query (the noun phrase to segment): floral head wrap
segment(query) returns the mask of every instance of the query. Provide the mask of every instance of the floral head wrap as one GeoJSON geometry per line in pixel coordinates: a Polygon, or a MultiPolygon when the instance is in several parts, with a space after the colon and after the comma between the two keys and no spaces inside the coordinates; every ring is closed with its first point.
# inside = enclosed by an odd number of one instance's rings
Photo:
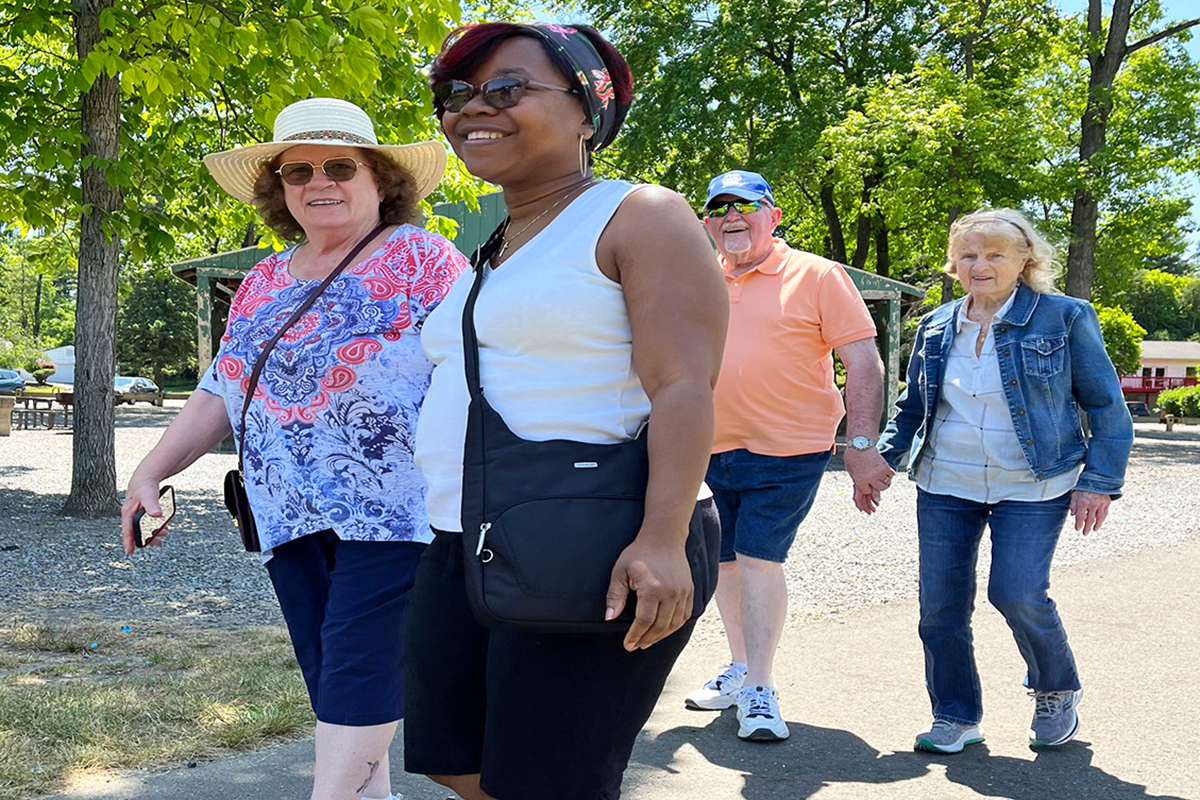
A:
{"type": "Polygon", "coordinates": [[[598,151],[610,144],[615,137],[629,109],[628,105],[618,105],[610,75],[605,62],[589,38],[582,31],[580,26],[567,26],[536,22],[518,26],[544,43],[550,57],[573,81],[575,90],[581,97],[595,133],[588,143],[589,150],[598,151]]]}

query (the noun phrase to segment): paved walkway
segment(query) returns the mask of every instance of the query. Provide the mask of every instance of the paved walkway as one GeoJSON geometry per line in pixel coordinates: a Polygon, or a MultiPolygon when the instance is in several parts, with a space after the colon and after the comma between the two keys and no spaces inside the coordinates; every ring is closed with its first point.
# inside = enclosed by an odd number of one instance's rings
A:
{"type": "MultiPolygon", "coordinates": [[[[717,644],[689,648],[679,662],[657,711],[637,746],[625,781],[625,800],[877,800],[953,800],[984,797],[1017,800],[1198,800],[1200,794],[1200,727],[1196,721],[1200,692],[1195,670],[1200,652],[1200,582],[1196,578],[1200,541],[1082,564],[1056,573],[1054,593],[1065,618],[1085,684],[1080,739],[1056,750],[1036,755],[1024,744],[1032,703],[1019,686],[1024,668],[1001,617],[982,599],[977,613],[976,642],[987,708],[986,743],[951,758],[910,752],[911,737],[927,718],[914,602],[885,606],[785,631],[779,662],[779,685],[792,737],[780,744],[749,744],[736,739],[734,713],[694,712],[682,708],[682,696],[705,680],[726,655],[717,644]]],[[[311,776],[311,740],[164,774],[133,775],[56,799],[96,798],[128,800],[307,800],[311,776]]],[[[410,800],[443,800],[448,795],[423,779],[405,775],[395,767],[396,788],[410,800]]],[[[393,763],[402,761],[397,745],[393,763]]]]}

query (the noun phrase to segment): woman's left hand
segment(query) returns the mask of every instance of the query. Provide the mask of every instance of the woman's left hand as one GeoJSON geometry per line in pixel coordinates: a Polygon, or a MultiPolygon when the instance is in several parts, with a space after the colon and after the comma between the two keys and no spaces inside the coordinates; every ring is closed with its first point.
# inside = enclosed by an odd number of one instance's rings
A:
{"type": "Polygon", "coordinates": [[[606,620],[615,619],[624,610],[630,591],[636,592],[636,616],[624,640],[624,647],[629,651],[647,648],[681,628],[691,616],[694,590],[690,567],[681,541],[651,542],[640,536],[622,552],[614,567],[607,595],[606,620]]]}
{"type": "Polygon", "coordinates": [[[1111,500],[1110,495],[1081,490],[1073,490],[1069,506],[1071,515],[1075,518],[1075,529],[1086,535],[1094,530],[1099,530],[1107,515],[1111,500]]]}

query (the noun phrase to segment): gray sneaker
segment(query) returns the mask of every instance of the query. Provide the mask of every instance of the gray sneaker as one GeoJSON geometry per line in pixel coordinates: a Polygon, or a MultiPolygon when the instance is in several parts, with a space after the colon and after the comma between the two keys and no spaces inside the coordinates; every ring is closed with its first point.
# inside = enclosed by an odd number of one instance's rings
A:
{"type": "Polygon", "coordinates": [[[942,719],[934,719],[930,727],[917,735],[914,750],[948,754],[960,753],[966,745],[984,742],[983,732],[978,725],[965,725],[942,719]]]}
{"type": "Polygon", "coordinates": [[[1079,728],[1079,721],[1076,710],[1081,694],[1081,690],[1066,690],[1051,692],[1029,692],[1030,696],[1035,697],[1035,712],[1029,733],[1030,747],[1050,747],[1059,746],[1068,742],[1074,738],[1079,728]]]}

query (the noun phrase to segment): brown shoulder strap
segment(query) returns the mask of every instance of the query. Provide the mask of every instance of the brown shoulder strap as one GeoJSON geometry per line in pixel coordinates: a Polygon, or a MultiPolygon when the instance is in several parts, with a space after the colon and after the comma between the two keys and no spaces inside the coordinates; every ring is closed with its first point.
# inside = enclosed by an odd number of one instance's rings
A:
{"type": "Polygon", "coordinates": [[[238,442],[238,454],[239,470],[242,470],[242,456],[244,445],[247,412],[257,387],[262,370],[271,351],[286,332],[309,311],[319,297],[326,289],[347,267],[368,243],[388,227],[388,223],[381,223],[354,246],[340,263],[304,301],[283,324],[279,330],[267,341],[255,363],[249,379],[242,410],[238,442]]]}

